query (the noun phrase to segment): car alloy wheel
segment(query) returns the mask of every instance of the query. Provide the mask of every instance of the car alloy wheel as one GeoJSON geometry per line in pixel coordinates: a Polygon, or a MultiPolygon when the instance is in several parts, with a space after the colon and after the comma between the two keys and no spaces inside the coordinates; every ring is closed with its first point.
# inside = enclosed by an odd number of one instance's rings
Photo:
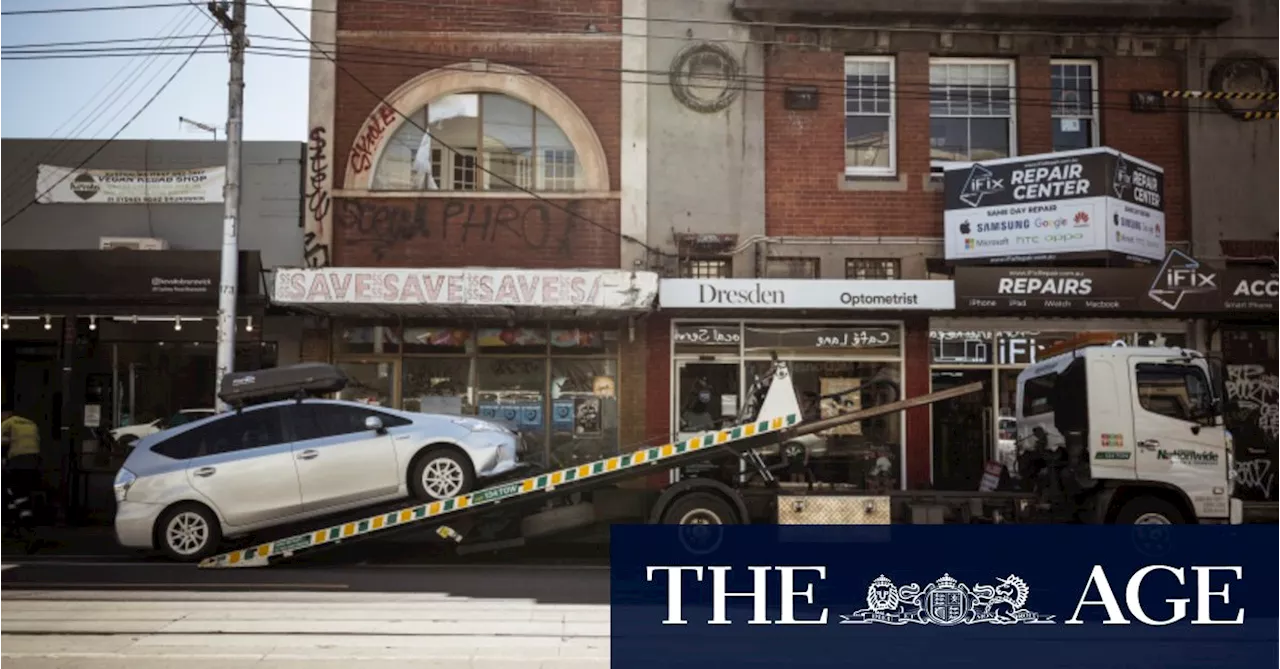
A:
{"type": "Polygon", "coordinates": [[[423,486],[429,495],[438,499],[446,499],[457,496],[462,490],[465,478],[462,468],[459,463],[449,458],[439,458],[429,462],[423,470],[422,479],[423,486]]]}
{"type": "Polygon", "coordinates": [[[174,553],[184,556],[194,555],[203,550],[209,541],[210,535],[210,528],[205,518],[193,511],[184,511],[174,516],[167,525],[165,531],[165,537],[167,545],[174,553]]]}

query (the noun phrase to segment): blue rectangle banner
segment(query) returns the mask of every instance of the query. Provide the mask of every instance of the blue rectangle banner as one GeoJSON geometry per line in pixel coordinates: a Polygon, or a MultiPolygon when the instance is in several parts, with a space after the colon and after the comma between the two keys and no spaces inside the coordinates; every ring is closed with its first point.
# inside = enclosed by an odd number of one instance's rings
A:
{"type": "Polygon", "coordinates": [[[697,667],[963,667],[1043,669],[1277,667],[1280,537],[1275,526],[1117,526],[959,525],[931,526],[615,525],[611,537],[611,668],[618,669],[697,667]]]}

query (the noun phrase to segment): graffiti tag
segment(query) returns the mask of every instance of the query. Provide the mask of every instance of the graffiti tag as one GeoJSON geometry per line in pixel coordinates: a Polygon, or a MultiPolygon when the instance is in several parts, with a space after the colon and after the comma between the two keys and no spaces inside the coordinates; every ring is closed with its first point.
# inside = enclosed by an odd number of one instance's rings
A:
{"type": "Polygon", "coordinates": [[[351,164],[353,171],[358,174],[365,172],[371,168],[374,155],[388,129],[398,116],[397,112],[391,107],[384,103],[367,119],[353,145],[350,156],[351,164]]]}
{"type": "MultiPolygon", "coordinates": [[[[339,206],[339,224],[347,243],[368,244],[377,260],[382,260],[388,251],[403,243],[417,239],[436,239],[462,246],[511,244],[531,250],[549,250],[566,257],[572,250],[572,239],[577,229],[576,219],[555,210],[543,202],[499,202],[460,200],[418,200],[410,204],[393,204],[345,199],[339,206]]],[[[565,207],[572,210],[578,204],[570,201],[565,207]]]]}
{"type": "Polygon", "coordinates": [[[1275,480],[1275,475],[1272,471],[1272,461],[1265,459],[1257,459],[1241,462],[1236,462],[1234,466],[1237,486],[1245,490],[1259,492],[1264,499],[1270,499],[1271,490],[1275,480]]]}
{"type": "Polygon", "coordinates": [[[1263,365],[1227,365],[1226,393],[1229,399],[1233,400],[1239,408],[1250,413],[1256,413],[1255,423],[1259,429],[1273,440],[1277,439],[1279,429],[1277,423],[1277,375],[1268,374],[1263,365]]]}
{"type": "Polygon", "coordinates": [[[307,267],[318,267],[327,266],[331,260],[329,242],[331,236],[326,234],[325,222],[330,213],[331,201],[328,184],[330,180],[326,133],[325,127],[315,126],[309,134],[307,169],[310,173],[305,198],[309,217],[304,238],[304,261],[307,267]]]}

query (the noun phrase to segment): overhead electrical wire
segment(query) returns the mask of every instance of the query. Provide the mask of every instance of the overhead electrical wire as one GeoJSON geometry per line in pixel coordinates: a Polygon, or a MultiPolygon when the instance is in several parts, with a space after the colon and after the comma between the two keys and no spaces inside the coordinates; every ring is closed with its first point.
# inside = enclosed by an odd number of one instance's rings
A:
{"type": "MultiPolygon", "coordinates": [[[[135,64],[131,73],[125,76],[119,85],[114,82],[129,70],[130,64],[126,62],[75,114],[51,133],[49,137],[58,137],[66,123],[77,117],[105,92],[112,91],[58,143],[43,155],[35,158],[35,162],[23,161],[20,169],[10,171],[10,179],[5,182],[6,200],[21,192],[13,186],[13,181],[20,179],[41,164],[53,163],[61,152],[96,120],[101,120],[141,77],[143,73],[159,60],[157,56],[150,55],[135,64]]],[[[178,34],[193,23],[192,17],[182,24],[183,12],[176,12],[172,18],[161,27],[160,33],[171,28],[167,36],[151,38],[166,43],[178,39],[188,39],[178,34]]],[[[110,127],[110,123],[145,89],[145,84],[134,97],[93,132],[99,133],[110,127]]]]}
{"type": "Polygon", "coordinates": [[[0,226],[7,225],[37,203],[42,198],[63,182],[71,174],[83,169],[87,164],[107,147],[149,108],[189,64],[199,51],[199,49],[217,29],[216,25],[210,29],[182,63],[173,72],[150,97],[112,136],[105,140],[92,152],[82,160],[64,176],[56,181],[42,192],[38,193],[29,203],[0,222],[0,226]]]}
{"type": "MultiPolygon", "coordinates": [[[[542,74],[531,71],[511,75],[544,78],[554,81],[578,81],[630,85],[669,86],[670,71],[572,65],[556,65],[548,67],[543,63],[526,62],[503,59],[501,63],[515,67],[554,71],[542,74]],[[560,74],[559,70],[581,71],[611,75],[594,77],[571,74],[560,74]]],[[[344,44],[341,61],[354,64],[392,66],[418,65],[441,70],[471,71],[471,64],[460,64],[456,56],[407,50],[344,44]]],[[[843,78],[824,77],[778,78],[756,75],[739,76],[737,80],[728,84],[743,92],[783,92],[793,86],[810,86],[819,91],[841,96],[850,88],[843,78]]],[[[258,44],[246,48],[248,54],[270,57],[316,60],[327,59],[308,48],[286,47],[258,44]]],[[[910,83],[895,81],[889,86],[895,93],[894,100],[932,100],[936,86],[928,82],[910,83]]],[[[725,88],[725,82],[714,75],[690,73],[687,77],[694,80],[703,79],[709,83],[686,83],[687,88],[720,91],[725,88]]],[[[1169,105],[1161,113],[1206,114],[1216,115],[1222,112],[1207,103],[1193,106],[1169,105]]],[[[1013,97],[1012,104],[1016,109],[1059,108],[1063,106],[1050,100],[1021,100],[1013,97]]],[[[1098,100],[1089,108],[1098,111],[1132,111],[1128,103],[1106,103],[1098,100]]],[[[1059,90],[1049,86],[1025,86],[1014,83],[1007,87],[1016,94],[1020,92],[1051,92],[1059,90]]],[[[959,85],[951,85],[950,90],[987,91],[1004,87],[959,85]]],[[[92,49],[93,53],[67,54],[68,58],[96,58],[107,54],[92,49]]],[[[1096,89],[1091,92],[1097,97],[1112,91],[1108,89],[1096,89]]],[[[256,39],[291,39],[268,35],[258,35],[256,39]]],[[[210,47],[220,52],[222,47],[210,47]]],[[[1122,91],[1127,96],[1130,90],[1122,91]]]]}

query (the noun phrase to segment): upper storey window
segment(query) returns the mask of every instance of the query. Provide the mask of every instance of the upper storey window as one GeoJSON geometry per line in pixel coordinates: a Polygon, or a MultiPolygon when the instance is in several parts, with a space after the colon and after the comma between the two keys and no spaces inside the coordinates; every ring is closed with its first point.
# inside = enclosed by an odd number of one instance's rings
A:
{"type": "Polygon", "coordinates": [[[555,191],[568,192],[584,190],[585,176],[577,151],[564,132],[549,116],[530,104],[510,96],[491,93],[457,93],[439,98],[408,117],[413,121],[401,124],[383,149],[372,178],[371,190],[396,191],[555,191]]]}

